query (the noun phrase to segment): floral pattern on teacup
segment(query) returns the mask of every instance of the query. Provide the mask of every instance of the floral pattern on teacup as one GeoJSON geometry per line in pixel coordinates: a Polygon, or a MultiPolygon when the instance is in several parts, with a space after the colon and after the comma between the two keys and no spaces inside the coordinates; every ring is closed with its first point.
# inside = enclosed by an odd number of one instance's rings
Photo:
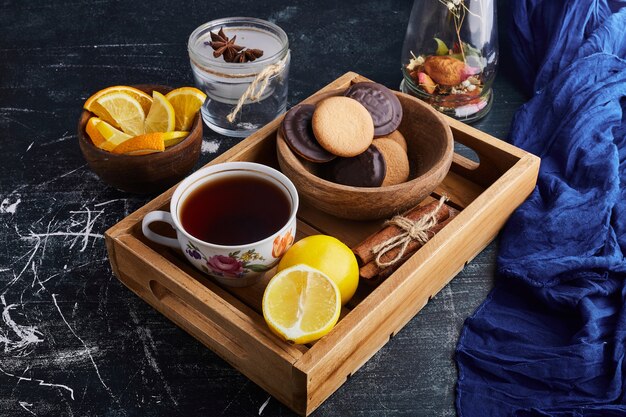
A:
{"type": "Polygon", "coordinates": [[[294,235],[293,237],[292,233],[290,229],[282,238],[279,234],[273,241],[272,255],[275,259],[281,257],[292,244],[294,240],[294,235]]]}
{"type": "Polygon", "coordinates": [[[231,252],[227,255],[215,255],[208,257],[196,246],[188,240],[187,244],[186,253],[192,258],[196,260],[201,260],[204,262],[201,266],[203,270],[207,273],[224,277],[239,278],[250,272],[264,272],[271,268],[271,265],[266,265],[257,262],[265,262],[265,258],[253,249],[248,250],[242,253],[240,250],[231,252]]]}

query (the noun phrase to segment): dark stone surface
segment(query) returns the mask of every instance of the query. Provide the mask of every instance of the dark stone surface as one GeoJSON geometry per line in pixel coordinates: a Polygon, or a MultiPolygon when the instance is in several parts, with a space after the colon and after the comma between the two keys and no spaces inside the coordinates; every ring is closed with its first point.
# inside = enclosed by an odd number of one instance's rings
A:
{"type": "MultiPolygon", "coordinates": [[[[2,1],[0,5],[0,153],[3,167],[0,188],[0,415],[11,417],[34,415],[43,416],[287,416],[293,413],[126,289],[110,272],[103,236],[105,230],[154,197],[129,195],[103,185],[86,166],[78,147],[75,129],[82,103],[92,93],[109,85],[151,83],[179,86],[193,84],[186,48],[187,37],[200,23],[223,16],[248,15],[272,20],[287,30],[293,51],[288,102],[293,105],[350,69],[394,89],[401,80],[399,56],[411,6],[409,1],[274,1],[270,2],[224,1],[54,1],[2,1]]],[[[463,320],[482,302],[493,282],[496,247],[494,243],[480,254],[383,348],[316,411],[315,416],[454,416],[455,367],[452,356],[463,320]]],[[[494,110],[475,126],[499,138],[506,137],[513,112],[524,100],[508,74],[514,74],[505,62],[496,80],[494,110]]],[[[237,142],[205,130],[201,166],[237,142]]],[[[505,41],[501,38],[503,61],[507,58],[505,41]]]]}

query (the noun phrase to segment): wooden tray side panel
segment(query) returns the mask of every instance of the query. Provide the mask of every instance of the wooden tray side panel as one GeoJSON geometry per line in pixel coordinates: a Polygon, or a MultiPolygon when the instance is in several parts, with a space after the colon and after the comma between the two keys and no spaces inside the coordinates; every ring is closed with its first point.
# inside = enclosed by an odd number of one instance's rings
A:
{"type": "MultiPolygon", "coordinates": [[[[228,290],[193,274],[183,260],[154,249],[142,242],[140,222],[149,211],[167,208],[174,186],[106,231],[106,243],[113,271],[123,283],[152,306],[189,333],[298,414],[307,415],[314,410],[396,333],[479,252],[494,238],[510,214],[534,188],[540,159],[455,120],[443,116],[449,124],[457,141],[474,150],[480,159],[479,164],[455,154],[450,172],[432,196],[448,195],[451,204],[463,211],[385,281],[354,306],[329,334],[310,347],[289,345],[270,333],[256,307],[260,289],[228,290]]],[[[230,161],[252,161],[277,167],[275,139],[281,116],[206,165],[230,161]]],[[[305,234],[320,232],[334,235],[351,246],[378,228],[379,222],[352,222],[335,219],[304,205],[298,219],[305,234]]],[[[355,82],[370,81],[350,71],[315,94],[331,94],[332,90],[345,89],[355,82]]]]}
{"type": "Polygon", "coordinates": [[[346,316],[332,331],[309,350],[295,365],[308,376],[308,397],[307,414],[311,412],[338,388],[353,373],[387,342],[391,336],[397,332],[439,291],[478,253],[494,238],[510,214],[533,191],[539,166],[539,158],[528,156],[523,158],[470,206],[463,211],[447,226],[346,316]]]}
{"type": "Polygon", "coordinates": [[[192,279],[183,277],[176,267],[161,259],[159,255],[142,250],[143,244],[127,234],[114,240],[107,237],[112,249],[109,253],[118,278],[137,295],[180,327],[189,333],[257,384],[298,413],[304,414],[306,385],[292,380],[294,373],[293,363],[303,355],[302,351],[281,341],[270,332],[260,316],[255,312],[243,305],[234,306],[192,279]]]}

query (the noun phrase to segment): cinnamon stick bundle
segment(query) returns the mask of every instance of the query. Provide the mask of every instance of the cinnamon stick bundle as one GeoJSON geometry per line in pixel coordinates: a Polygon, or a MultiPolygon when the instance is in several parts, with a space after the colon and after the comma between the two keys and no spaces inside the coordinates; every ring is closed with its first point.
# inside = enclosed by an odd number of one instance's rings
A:
{"type": "MultiPolygon", "coordinates": [[[[360,265],[364,265],[374,260],[375,256],[372,250],[374,247],[385,241],[402,233],[404,231],[399,227],[394,225],[390,225],[371,235],[353,249],[354,254],[355,254],[360,265]]],[[[410,220],[415,221],[435,210],[438,205],[437,200],[424,206],[417,206],[406,212],[403,216],[410,220]]],[[[437,224],[449,218],[449,206],[443,205],[436,215],[437,224]]],[[[397,254],[399,250],[393,250],[383,256],[383,260],[387,261],[394,258],[397,254]]]]}
{"type": "MultiPolygon", "coordinates": [[[[375,261],[371,261],[360,268],[359,271],[360,278],[371,284],[377,284],[388,277],[394,272],[409,258],[419,249],[422,247],[422,244],[415,242],[411,242],[404,254],[397,263],[385,268],[382,268],[377,265],[375,261]]],[[[450,209],[450,216],[444,221],[433,226],[429,231],[433,236],[449,223],[458,213],[455,209],[450,209]]]]}
{"type": "MultiPolygon", "coordinates": [[[[410,241],[400,259],[392,265],[381,267],[375,260],[376,254],[374,254],[372,249],[381,243],[401,234],[405,231],[399,227],[394,225],[390,225],[371,235],[353,249],[360,266],[360,277],[369,283],[376,284],[389,276],[397,269],[423,245],[415,240],[410,241]]],[[[428,235],[433,236],[438,232],[455,217],[458,211],[444,204],[435,215],[437,223],[427,231],[428,235]]],[[[402,215],[409,220],[416,221],[436,210],[439,203],[436,201],[423,206],[417,206],[402,215]]],[[[396,247],[383,254],[380,259],[381,263],[388,262],[398,256],[401,249],[396,247]]]]}

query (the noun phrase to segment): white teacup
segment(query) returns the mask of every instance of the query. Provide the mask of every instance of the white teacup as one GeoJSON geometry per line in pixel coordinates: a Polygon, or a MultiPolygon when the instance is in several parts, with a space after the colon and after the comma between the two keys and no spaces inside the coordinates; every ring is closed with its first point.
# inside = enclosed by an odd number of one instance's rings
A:
{"type": "MultiPolygon", "coordinates": [[[[142,221],[142,231],[147,238],[157,243],[182,250],[188,260],[198,269],[212,276],[221,283],[231,286],[245,286],[254,284],[264,272],[272,268],[294,241],[296,230],[296,215],[299,203],[298,195],[295,187],[291,181],[279,171],[265,165],[248,162],[228,162],[205,167],[192,174],[178,185],[171,199],[170,212],[154,211],[147,214],[142,221]],[[186,199],[196,190],[209,182],[230,177],[253,177],[274,184],[285,196],[290,204],[289,218],[280,229],[260,240],[231,246],[211,243],[201,240],[190,233],[183,227],[181,219],[181,210],[186,199]],[[166,237],[151,230],[148,225],[157,221],[169,223],[176,231],[177,239],[166,237]]],[[[262,201],[249,201],[253,207],[265,203],[262,201]]],[[[218,200],[214,204],[221,204],[218,200]]]]}

